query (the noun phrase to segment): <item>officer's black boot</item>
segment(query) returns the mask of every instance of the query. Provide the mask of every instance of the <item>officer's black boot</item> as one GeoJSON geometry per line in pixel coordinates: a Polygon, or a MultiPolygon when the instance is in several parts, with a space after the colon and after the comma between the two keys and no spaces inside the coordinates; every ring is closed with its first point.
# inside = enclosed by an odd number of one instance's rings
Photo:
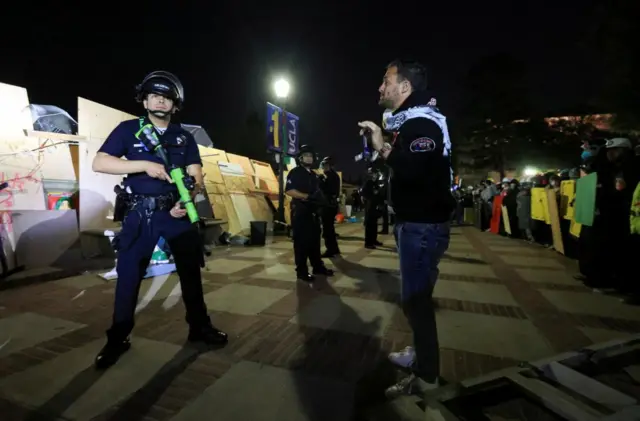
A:
{"type": "Polygon", "coordinates": [[[133,321],[127,322],[114,322],[107,332],[107,343],[102,349],[96,357],[95,362],[96,369],[105,369],[115,364],[124,353],[130,349],[131,345],[129,338],[129,334],[133,328],[133,321]]]}
{"type": "Polygon", "coordinates": [[[314,269],[313,272],[314,275],[321,275],[325,276],[330,277],[334,275],[334,271],[325,267],[321,267],[321,268],[314,269]]]}
{"type": "Polygon", "coordinates": [[[95,365],[97,369],[106,369],[115,364],[124,353],[130,349],[131,344],[128,338],[121,340],[114,340],[110,339],[97,356],[95,360],[95,365]]]}
{"type": "Polygon", "coordinates": [[[227,344],[228,340],[228,335],[224,332],[216,328],[210,323],[198,326],[191,326],[190,329],[188,339],[191,342],[202,342],[207,345],[214,346],[218,346],[227,344]]]}
{"type": "Polygon", "coordinates": [[[297,274],[297,280],[299,280],[303,282],[311,284],[315,279],[314,276],[311,275],[307,273],[305,274],[297,274]]]}

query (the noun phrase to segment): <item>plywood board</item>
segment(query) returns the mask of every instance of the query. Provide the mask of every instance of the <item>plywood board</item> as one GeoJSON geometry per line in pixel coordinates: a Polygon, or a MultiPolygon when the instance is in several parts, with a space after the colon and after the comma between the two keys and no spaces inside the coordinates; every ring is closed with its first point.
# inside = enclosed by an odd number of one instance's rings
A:
{"type": "Polygon", "coordinates": [[[248,157],[227,153],[228,162],[234,164],[240,165],[246,175],[253,177],[255,175],[253,166],[250,161],[248,157]]]}
{"type": "Polygon", "coordinates": [[[227,190],[225,185],[224,184],[214,183],[207,183],[205,180],[204,186],[208,193],[211,194],[227,194],[227,190]]]}
{"type": "Polygon", "coordinates": [[[80,135],[87,136],[87,141],[79,144],[80,196],[79,216],[80,224],[80,231],[91,229],[104,229],[117,225],[106,217],[112,215],[115,199],[114,186],[122,182],[122,176],[97,173],[92,170],[92,163],[99,148],[114,128],[123,121],[136,118],[135,116],[126,113],[82,98],[78,98],[78,130],[80,135]]]}
{"type": "Polygon", "coordinates": [[[250,196],[243,194],[235,194],[231,193],[230,197],[237,215],[238,219],[241,229],[240,233],[248,236],[250,232],[250,222],[256,220],[253,214],[248,198],[250,196]]]}
{"type": "Polygon", "coordinates": [[[229,231],[229,219],[223,198],[223,194],[217,194],[211,193],[208,189],[208,197],[213,209],[214,217],[221,220],[226,221],[222,226],[223,230],[229,231]]]}
{"type": "Polygon", "coordinates": [[[261,161],[251,160],[254,169],[255,179],[255,184],[257,189],[263,191],[267,191],[272,194],[277,194],[279,189],[278,180],[270,164],[261,161]]]}
{"type": "Polygon", "coordinates": [[[507,207],[506,206],[502,206],[502,219],[505,231],[507,234],[512,235],[509,216],[507,207]]]}
{"type": "MultiPolygon", "coordinates": [[[[284,221],[286,224],[291,225],[291,199],[290,197],[285,195],[284,198],[285,202],[284,205],[285,221],[284,221]]],[[[278,198],[270,198],[271,201],[276,211],[279,209],[279,203],[278,198]]]]}
{"type": "Polygon", "coordinates": [[[0,83],[0,182],[9,181],[9,187],[0,193],[0,210],[46,210],[46,203],[44,193],[41,183],[42,177],[40,170],[43,165],[42,154],[32,151],[39,146],[37,139],[25,138],[25,130],[32,130],[33,128],[29,107],[29,99],[26,89],[17,86],[0,83]]]}
{"type": "Polygon", "coordinates": [[[274,215],[272,211],[267,202],[268,199],[262,194],[256,194],[248,196],[248,201],[251,208],[252,213],[256,221],[267,221],[267,230],[273,230],[273,225],[274,215]]]}
{"type": "Polygon", "coordinates": [[[203,161],[203,174],[205,183],[209,183],[224,184],[224,180],[223,180],[221,172],[217,162],[213,162],[203,161]]]}
{"type": "Polygon", "coordinates": [[[0,205],[0,209],[7,209],[12,207],[6,205],[10,202],[14,202],[13,209],[18,210],[41,210],[44,193],[41,185],[43,180],[70,181],[74,184],[77,180],[69,145],[62,141],[56,141],[49,139],[40,139],[29,137],[10,137],[0,135],[0,179],[11,182],[8,190],[0,194],[4,196],[14,196],[9,200],[0,199],[5,205],[0,205]]]}
{"type": "Polygon", "coordinates": [[[559,209],[557,199],[556,191],[553,189],[547,189],[547,194],[548,212],[552,231],[553,243],[555,250],[563,254],[565,254],[560,223],[559,209]]]}
{"type": "Polygon", "coordinates": [[[123,121],[138,118],[138,117],[110,107],[79,97],[78,98],[78,134],[102,143],[116,126],[123,121]]]}
{"type": "Polygon", "coordinates": [[[545,188],[531,188],[531,218],[535,220],[544,221],[547,225],[551,223],[549,214],[548,209],[548,197],[545,188]]]}
{"type": "Polygon", "coordinates": [[[245,174],[243,169],[240,165],[224,162],[218,162],[219,167],[226,187],[229,193],[248,193],[254,190],[251,179],[245,174]]]}
{"type": "Polygon", "coordinates": [[[0,211],[5,210],[13,211],[20,210],[46,210],[46,205],[45,195],[42,184],[42,176],[39,170],[43,159],[36,155],[26,156],[20,153],[24,145],[24,135],[22,139],[9,139],[0,137],[0,182],[8,182],[9,186],[0,193],[0,211]]]}
{"type": "Polygon", "coordinates": [[[242,225],[240,221],[230,195],[221,195],[222,200],[227,214],[228,228],[228,232],[233,235],[237,235],[242,233],[242,225]]]}
{"type": "Polygon", "coordinates": [[[17,241],[15,251],[18,263],[29,269],[41,267],[72,267],[82,260],[81,251],[77,244],[79,237],[76,210],[44,210],[42,211],[30,211],[16,212],[13,223],[17,241]]]}
{"type": "Polygon", "coordinates": [[[214,162],[222,161],[224,162],[228,162],[227,154],[224,150],[198,145],[198,149],[200,154],[200,156],[203,161],[214,162]]]}
{"type": "Polygon", "coordinates": [[[19,137],[24,135],[24,129],[33,130],[33,126],[29,104],[28,91],[24,88],[8,84],[0,83],[0,134],[19,137]]]}
{"type": "Polygon", "coordinates": [[[561,190],[560,188],[561,196],[560,211],[560,215],[563,219],[570,220],[574,219],[575,209],[576,180],[566,180],[561,182],[561,190]]]}

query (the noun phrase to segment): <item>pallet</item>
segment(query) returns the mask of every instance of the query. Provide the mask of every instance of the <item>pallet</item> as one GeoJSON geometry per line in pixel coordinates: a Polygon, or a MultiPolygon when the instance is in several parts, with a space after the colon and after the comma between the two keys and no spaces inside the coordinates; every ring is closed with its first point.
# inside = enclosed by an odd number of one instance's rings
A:
{"type": "Polygon", "coordinates": [[[543,360],[497,371],[481,377],[445,386],[427,394],[423,399],[416,397],[405,397],[391,401],[371,412],[369,420],[418,420],[445,421],[547,419],[570,421],[640,421],[640,334],[628,338],[595,345],[573,352],[565,353],[543,360]],[[518,411],[508,405],[519,399],[518,411]],[[491,416],[486,411],[493,411],[491,416]]]}

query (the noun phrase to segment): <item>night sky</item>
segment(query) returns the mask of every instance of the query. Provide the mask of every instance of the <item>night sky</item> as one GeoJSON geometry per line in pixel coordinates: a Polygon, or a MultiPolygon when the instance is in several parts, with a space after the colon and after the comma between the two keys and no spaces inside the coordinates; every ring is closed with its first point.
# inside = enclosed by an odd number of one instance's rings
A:
{"type": "MultiPolygon", "coordinates": [[[[58,105],[75,116],[77,95],[136,115],[141,112],[134,100],[134,86],[150,71],[162,69],[175,73],[185,85],[185,107],[180,119],[185,123],[203,125],[217,146],[233,152],[233,132],[255,111],[263,119],[266,100],[275,101],[271,85],[277,76],[286,76],[293,86],[288,108],[300,117],[302,143],[313,144],[321,154],[332,154],[346,173],[355,175],[362,169],[351,161],[361,145],[356,122],[363,118],[380,121],[382,111],[377,105],[378,89],[386,64],[394,58],[415,58],[428,66],[430,83],[442,110],[455,125],[457,104],[464,92],[460,89],[470,66],[485,55],[508,52],[526,62],[534,104],[545,111],[580,109],[589,101],[597,82],[597,68],[584,43],[598,18],[590,1],[499,1],[479,2],[383,2],[329,2],[304,8],[299,3],[270,2],[209,2],[209,6],[176,6],[182,2],[131,2],[131,6],[117,10],[105,2],[95,3],[96,9],[63,10],[62,3],[38,11],[31,2],[25,5],[29,10],[10,10],[2,30],[0,81],[28,88],[31,103],[58,105]],[[12,22],[26,24],[22,30],[6,26],[12,22]]],[[[264,137],[254,139],[264,144],[264,137]]]]}

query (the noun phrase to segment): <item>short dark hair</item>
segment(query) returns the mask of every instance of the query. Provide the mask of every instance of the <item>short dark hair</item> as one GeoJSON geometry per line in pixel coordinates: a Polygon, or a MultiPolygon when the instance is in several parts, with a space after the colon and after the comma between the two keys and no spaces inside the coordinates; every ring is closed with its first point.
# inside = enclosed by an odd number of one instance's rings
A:
{"type": "Polygon", "coordinates": [[[425,66],[417,62],[401,60],[397,59],[388,64],[387,69],[393,67],[397,67],[398,80],[401,81],[408,80],[411,86],[414,91],[423,91],[427,89],[427,71],[425,66]]]}

